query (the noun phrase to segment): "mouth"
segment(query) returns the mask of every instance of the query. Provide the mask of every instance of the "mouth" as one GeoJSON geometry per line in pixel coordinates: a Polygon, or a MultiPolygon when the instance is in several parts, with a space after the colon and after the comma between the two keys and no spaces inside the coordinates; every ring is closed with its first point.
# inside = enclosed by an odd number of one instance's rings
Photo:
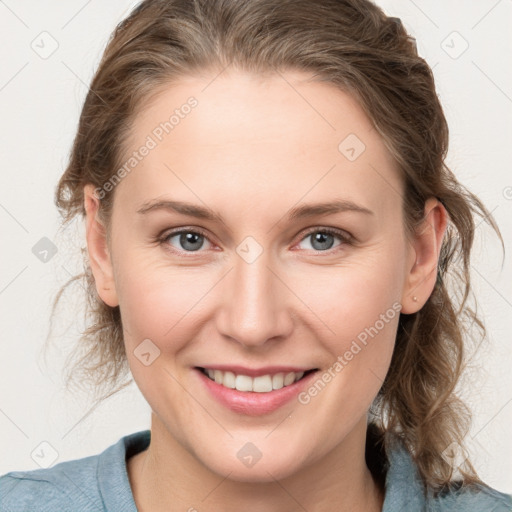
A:
{"type": "Polygon", "coordinates": [[[239,366],[223,366],[214,367],[193,367],[194,372],[207,395],[212,398],[223,407],[239,415],[250,416],[257,416],[271,414],[287,404],[293,403],[301,391],[311,384],[319,368],[310,369],[286,366],[261,368],[257,370],[239,366]]]}
{"type": "MultiPolygon", "coordinates": [[[[285,371],[271,372],[255,376],[251,376],[240,372],[210,368],[195,367],[210,380],[220,385],[225,388],[241,392],[264,393],[268,393],[288,387],[304,379],[313,372],[318,371],[317,368],[301,371],[285,371]]],[[[262,373],[258,371],[250,373],[262,373]]]]}

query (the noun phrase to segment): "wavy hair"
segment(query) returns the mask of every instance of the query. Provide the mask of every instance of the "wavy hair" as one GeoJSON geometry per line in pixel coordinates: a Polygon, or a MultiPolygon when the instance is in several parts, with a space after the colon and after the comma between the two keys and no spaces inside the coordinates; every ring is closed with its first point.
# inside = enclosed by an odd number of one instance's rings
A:
{"type": "MultiPolygon", "coordinates": [[[[467,344],[471,341],[470,328],[476,327],[483,340],[486,328],[470,305],[470,255],[475,229],[475,215],[483,218],[502,238],[493,218],[480,200],[459,183],[445,162],[448,146],[448,127],[436,90],[431,68],[418,54],[414,39],[409,36],[399,19],[386,16],[381,9],[367,0],[149,0],[141,2],[112,34],[86,96],[67,167],[56,188],[55,201],[65,225],[78,215],[85,216],[83,188],[87,183],[101,188],[123,163],[122,149],[138,112],[152,95],[170,83],[195,72],[220,71],[230,66],[258,74],[295,70],[309,73],[315,80],[329,83],[352,95],[359,102],[395,160],[405,183],[403,206],[406,231],[411,235],[423,218],[425,201],[430,197],[438,198],[449,214],[449,223],[441,250],[435,287],[423,308],[413,315],[401,314],[390,369],[371,409],[386,451],[392,438],[399,437],[411,452],[425,486],[438,490],[454,481],[454,467],[443,453],[450,444],[463,449],[470,422],[470,411],[455,391],[466,362],[467,344]]],[[[83,249],[84,272],[75,276],[59,290],[53,305],[52,315],[67,285],[82,280],[87,292],[87,315],[90,321],[82,335],[66,379],[112,394],[130,383],[119,307],[108,307],[98,296],[85,250],[83,249]]],[[[101,199],[100,214],[109,234],[114,192],[106,192],[101,199]]],[[[482,483],[468,459],[458,470],[464,485],[482,483]]]]}

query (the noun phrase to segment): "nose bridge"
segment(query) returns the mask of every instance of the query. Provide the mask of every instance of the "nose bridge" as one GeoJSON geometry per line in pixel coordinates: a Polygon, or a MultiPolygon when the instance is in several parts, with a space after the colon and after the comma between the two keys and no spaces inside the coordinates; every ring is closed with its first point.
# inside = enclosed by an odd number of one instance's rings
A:
{"type": "Polygon", "coordinates": [[[247,237],[237,248],[234,258],[234,268],[225,281],[226,292],[221,319],[220,331],[244,345],[262,345],[270,338],[285,335],[290,327],[291,320],[287,314],[286,307],[287,302],[284,291],[284,286],[272,271],[271,250],[265,250],[253,237],[247,237]]]}

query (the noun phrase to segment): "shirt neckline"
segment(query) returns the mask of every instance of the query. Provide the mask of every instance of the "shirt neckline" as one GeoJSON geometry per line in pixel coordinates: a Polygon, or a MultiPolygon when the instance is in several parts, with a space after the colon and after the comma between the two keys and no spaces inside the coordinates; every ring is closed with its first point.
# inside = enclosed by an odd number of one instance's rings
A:
{"type": "MultiPolygon", "coordinates": [[[[385,491],[382,512],[390,512],[398,510],[421,510],[425,502],[423,490],[417,469],[403,443],[395,442],[388,461],[383,451],[375,442],[374,432],[369,429],[367,434],[366,455],[367,464],[371,460],[373,474],[377,471],[377,477],[383,479],[385,491]],[[407,493],[403,493],[403,489],[407,489],[407,493]]],[[[150,443],[151,435],[151,430],[142,430],[126,436],[100,454],[97,469],[97,479],[101,497],[106,510],[122,510],[128,512],[137,512],[136,506],[128,475],[127,459],[147,449],[150,443]]]]}

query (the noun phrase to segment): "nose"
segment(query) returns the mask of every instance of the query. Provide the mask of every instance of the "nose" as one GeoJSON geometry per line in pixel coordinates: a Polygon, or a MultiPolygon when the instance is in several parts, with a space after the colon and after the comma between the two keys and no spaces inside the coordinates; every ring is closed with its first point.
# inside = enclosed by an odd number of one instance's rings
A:
{"type": "Polygon", "coordinates": [[[221,292],[223,297],[222,305],[217,313],[217,327],[220,334],[237,342],[247,348],[262,346],[278,339],[283,339],[288,336],[293,328],[293,319],[291,315],[290,291],[284,283],[284,279],[276,270],[269,255],[269,251],[263,251],[255,261],[249,262],[235,254],[233,268],[223,281],[223,288],[221,292]]]}

